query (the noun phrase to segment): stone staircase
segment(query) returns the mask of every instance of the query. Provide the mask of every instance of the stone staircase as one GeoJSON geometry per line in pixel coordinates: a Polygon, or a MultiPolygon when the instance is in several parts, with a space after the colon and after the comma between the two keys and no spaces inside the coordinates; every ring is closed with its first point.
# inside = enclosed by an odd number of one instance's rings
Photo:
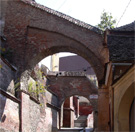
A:
{"type": "Polygon", "coordinates": [[[63,128],[59,130],[57,131],[59,132],[83,132],[83,128],[63,128]]]}
{"type": "Polygon", "coordinates": [[[74,122],[74,128],[62,128],[56,132],[93,132],[93,128],[85,128],[88,126],[86,124],[87,120],[87,116],[79,116],[74,122]]]}
{"type": "Polygon", "coordinates": [[[93,128],[62,128],[62,129],[55,131],[52,132],[94,132],[93,128]]]}
{"type": "Polygon", "coordinates": [[[87,127],[86,124],[87,120],[87,116],[79,116],[74,122],[74,127],[82,128],[87,127]]]}

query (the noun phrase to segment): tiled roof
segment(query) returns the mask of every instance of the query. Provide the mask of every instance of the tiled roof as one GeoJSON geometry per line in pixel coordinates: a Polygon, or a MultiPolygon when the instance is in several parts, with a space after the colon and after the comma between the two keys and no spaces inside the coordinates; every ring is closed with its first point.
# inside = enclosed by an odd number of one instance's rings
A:
{"type": "Polygon", "coordinates": [[[27,0],[20,0],[23,2],[32,6],[36,8],[38,8],[47,12],[51,14],[55,15],[59,17],[67,20],[79,26],[90,30],[98,33],[99,34],[103,33],[102,32],[101,30],[93,26],[81,21],[69,16],[62,13],[49,8],[39,4],[33,1],[27,0]]]}
{"type": "Polygon", "coordinates": [[[135,31],[135,21],[131,23],[120,27],[118,27],[114,29],[111,30],[118,31],[135,31]]]}
{"type": "Polygon", "coordinates": [[[130,61],[135,60],[135,45],[134,40],[135,38],[131,36],[126,36],[112,35],[108,35],[108,37],[107,41],[109,50],[110,58],[111,61],[130,61]]]}
{"type": "Polygon", "coordinates": [[[135,60],[135,39],[134,35],[135,27],[135,21],[131,23],[114,29],[110,30],[111,32],[112,33],[107,36],[107,44],[109,49],[110,59],[112,61],[131,61],[135,60]],[[126,32],[127,33],[122,33],[122,32],[126,32]],[[129,33],[132,32],[132,34],[129,33]]]}

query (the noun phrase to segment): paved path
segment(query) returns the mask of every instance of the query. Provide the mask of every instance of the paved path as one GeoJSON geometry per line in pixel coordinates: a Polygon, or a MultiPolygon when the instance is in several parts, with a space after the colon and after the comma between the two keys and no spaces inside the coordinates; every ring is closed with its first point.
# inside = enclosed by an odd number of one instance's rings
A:
{"type": "Polygon", "coordinates": [[[79,132],[93,132],[93,128],[84,128],[86,129],[79,132]]]}

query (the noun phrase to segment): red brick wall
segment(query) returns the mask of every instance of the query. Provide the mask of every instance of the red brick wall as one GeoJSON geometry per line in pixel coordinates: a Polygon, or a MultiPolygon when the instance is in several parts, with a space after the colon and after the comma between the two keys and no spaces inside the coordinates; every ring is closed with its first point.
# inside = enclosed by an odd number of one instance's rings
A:
{"type": "Polygon", "coordinates": [[[82,26],[78,26],[79,23],[75,24],[70,21],[66,15],[64,18],[62,14],[56,15],[55,10],[53,15],[53,13],[48,12],[48,9],[35,3],[31,4],[31,2],[23,0],[21,1],[13,0],[7,2],[7,8],[5,18],[5,23],[4,34],[7,39],[7,48],[12,48],[13,52],[13,62],[20,70],[24,70],[25,68],[32,67],[35,65],[45,57],[53,53],[66,51],[73,52],[81,56],[94,66],[96,65],[98,67],[94,67],[98,79],[102,79],[104,71],[104,64],[109,56],[106,54],[106,50],[103,46],[102,41],[102,36],[94,30],[96,28],[87,29],[87,25],[84,29],[82,26]],[[94,47],[93,45],[94,42],[94,47]]]}
{"type": "Polygon", "coordinates": [[[49,83],[50,87],[49,88],[57,94],[60,100],[59,103],[60,106],[62,102],[63,101],[68,97],[75,95],[78,95],[83,96],[87,98],[88,98],[90,94],[97,94],[98,91],[94,84],[89,81],[91,80],[89,80],[84,76],[67,76],[63,77],[61,76],[57,77],[57,81],[56,78],[56,76],[49,76],[48,74],[48,76],[50,79],[49,83]]]}
{"type": "Polygon", "coordinates": [[[87,115],[91,114],[93,110],[91,105],[89,105],[85,103],[81,103],[80,105],[79,103],[79,115],[87,115]]]}

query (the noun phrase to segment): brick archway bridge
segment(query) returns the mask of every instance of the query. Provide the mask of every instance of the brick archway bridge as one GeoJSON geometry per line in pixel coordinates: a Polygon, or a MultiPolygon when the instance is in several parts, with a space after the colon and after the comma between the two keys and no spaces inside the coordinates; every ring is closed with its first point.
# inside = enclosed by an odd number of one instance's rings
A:
{"type": "Polygon", "coordinates": [[[85,97],[90,101],[93,106],[93,107],[96,111],[97,107],[97,101],[96,99],[94,100],[90,98],[90,95],[98,95],[98,88],[89,78],[84,72],[67,72],[64,71],[60,72],[49,72],[47,76],[48,80],[49,89],[55,93],[58,96],[59,100],[59,106],[60,108],[62,104],[66,99],[66,98],[70,97],[74,95],[77,95],[85,97]]]}
{"type": "Polygon", "coordinates": [[[22,74],[26,70],[32,69],[36,64],[44,58],[55,53],[62,52],[70,52],[78,54],[89,62],[94,70],[99,81],[103,78],[104,70],[104,66],[108,59],[107,49],[103,46],[103,42],[100,30],[95,27],[79,21],[63,14],[40,5],[30,0],[13,0],[11,1],[7,1],[5,5],[5,12],[4,34],[7,40],[6,43],[6,49],[10,48],[13,52],[12,55],[12,60],[14,64],[18,69],[19,74],[22,74]]]}

